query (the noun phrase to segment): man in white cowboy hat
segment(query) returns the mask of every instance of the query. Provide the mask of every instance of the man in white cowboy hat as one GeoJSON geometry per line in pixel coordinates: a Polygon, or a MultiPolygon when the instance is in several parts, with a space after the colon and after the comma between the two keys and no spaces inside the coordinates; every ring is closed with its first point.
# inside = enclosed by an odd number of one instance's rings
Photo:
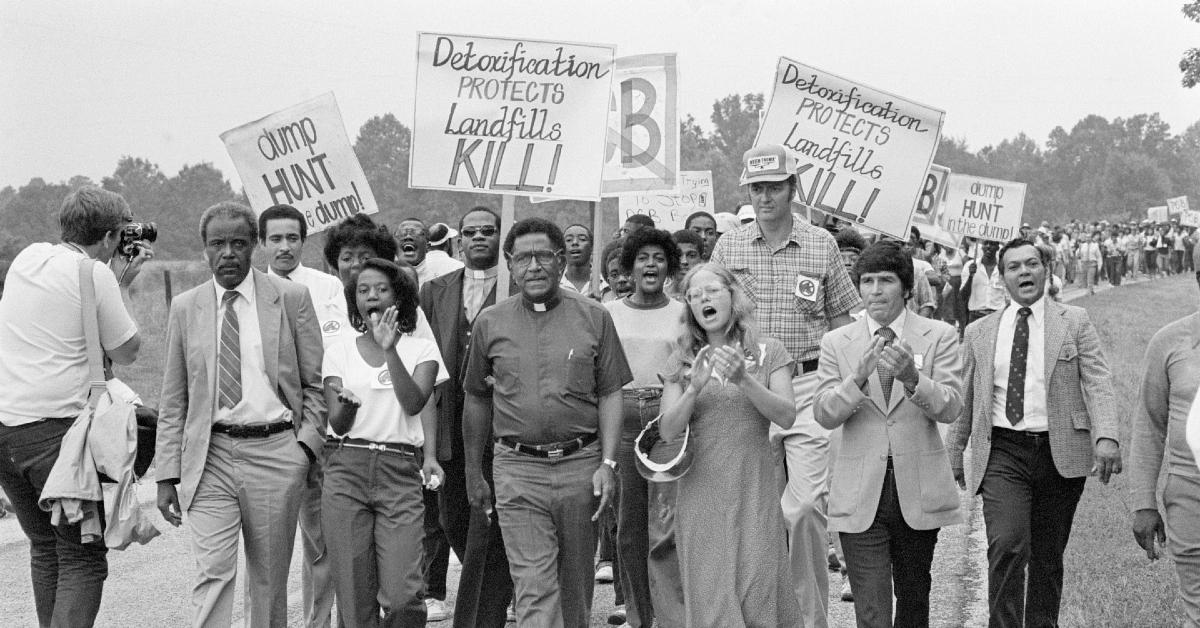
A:
{"type": "Polygon", "coordinates": [[[791,429],[771,428],[771,442],[781,447],[788,477],[781,504],[789,532],[791,570],[806,626],[822,628],[827,625],[826,613],[828,594],[826,509],[829,447],[829,431],[815,422],[811,401],[817,385],[817,367],[821,338],[826,332],[853,321],[848,312],[859,307],[861,299],[845,267],[835,239],[829,232],[795,218],[790,207],[797,188],[796,159],[781,145],[761,145],[745,152],[741,184],[747,187],[756,220],[721,235],[710,260],[727,267],[756,306],[756,314],[762,333],[782,341],[795,361],[794,394],[797,418],[791,429]]]}

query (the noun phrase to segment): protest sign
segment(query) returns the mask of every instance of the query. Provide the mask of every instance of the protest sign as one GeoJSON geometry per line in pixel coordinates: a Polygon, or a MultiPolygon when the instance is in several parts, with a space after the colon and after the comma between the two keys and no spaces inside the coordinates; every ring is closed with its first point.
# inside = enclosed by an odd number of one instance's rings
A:
{"type": "Polygon", "coordinates": [[[951,173],[951,169],[933,163],[925,177],[925,182],[912,217],[912,223],[920,227],[923,233],[926,226],[935,226],[945,196],[948,179],[951,173]]]}
{"type": "Polygon", "coordinates": [[[419,32],[409,187],[487,193],[596,200],[601,192],[610,90],[614,72],[614,48],[610,46],[419,32]]]}
{"type": "Polygon", "coordinates": [[[1021,227],[1026,184],[959,174],[951,174],[948,179],[946,196],[941,214],[941,225],[946,231],[978,239],[1005,242],[1017,236],[1021,227]]]}
{"type": "Polygon", "coordinates": [[[1182,226],[1195,227],[1200,227],[1200,210],[1196,210],[1184,209],[1181,214],[1180,219],[1180,223],[1182,226]]]}
{"type": "Polygon", "coordinates": [[[656,228],[672,231],[683,229],[687,217],[697,211],[704,211],[713,214],[714,208],[712,176],[710,171],[680,171],[678,177],[678,190],[666,192],[647,192],[635,194],[627,194],[619,196],[619,220],[622,224],[630,216],[636,214],[645,214],[655,221],[656,228]]]}
{"type": "Polygon", "coordinates": [[[906,238],[911,215],[917,206],[940,135],[944,112],[782,57],[778,65],[770,101],[756,139],[756,144],[784,144],[798,159],[798,200],[804,205],[893,236],[906,238]]]}
{"type": "Polygon", "coordinates": [[[234,163],[252,208],[259,213],[274,205],[284,203],[294,206],[305,216],[309,233],[319,232],[356,213],[376,213],[378,209],[365,175],[349,141],[335,97],[331,92],[225,132],[220,135],[234,163]]]}
{"type": "Polygon", "coordinates": [[[1168,222],[1170,218],[1169,215],[1169,210],[1168,206],[1159,206],[1157,207],[1151,207],[1147,209],[1147,216],[1152,221],[1158,223],[1168,222]]]}
{"type": "Polygon", "coordinates": [[[677,118],[677,75],[675,54],[646,54],[617,59],[610,105],[604,175],[603,194],[609,196],[631,192],[674,189],[677,180],[679,157],[679,124],[677,118]]]}
{"type": "Polygon", "coordinates": [[[1168,215],[1178,215],[1189,209],[1188,200],[1188,196],[1181,196],[1179,197],[1171,198],[1167,199],[1168,215]]]}

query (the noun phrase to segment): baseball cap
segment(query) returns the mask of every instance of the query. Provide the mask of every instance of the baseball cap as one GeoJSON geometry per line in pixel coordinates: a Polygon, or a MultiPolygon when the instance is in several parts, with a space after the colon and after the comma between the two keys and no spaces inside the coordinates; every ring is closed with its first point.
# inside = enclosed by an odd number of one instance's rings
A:
{"type": "Polygon", "coordinates": [[[756,219],[756,215],[753,206],[749,204],[745,204],[740,207],[736,215],[736,217],[740,222],[749,220],[752,221],[756,219]]]}
{"type": "Polygon", "coordinates": [[[782,181],[795,174],[798,167],[797,161],[784,146],[776,144],[764,144],[752,148],[744,153],[743,160],[743,172],[740,179],[740,185],[748,185],[756,182],[765,181],[769,182],[782,181]]]}
{"type": "Polygon", "coordinates": [[[428,244],[431,246],[438,246],[443,244],[450,239],[459,236],[458,232],[444,223],[436,223],[429,229],[428,244]]]}

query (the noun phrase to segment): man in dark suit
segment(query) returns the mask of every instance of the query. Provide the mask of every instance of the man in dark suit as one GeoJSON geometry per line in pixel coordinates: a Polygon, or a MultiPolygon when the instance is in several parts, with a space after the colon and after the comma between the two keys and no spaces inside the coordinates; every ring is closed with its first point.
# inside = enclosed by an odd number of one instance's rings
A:
{"type": "Polygon", "coordinates": [[[1017,238],[1000,249],[997,263],[1012,302],[966,328],[964,337],[963,414],[953,426],[948,444],[952,467],[958,482],[981,494],[988,541],[990,627],[1057,626],[1063,579],[1063,554],[1087,475],[1098,473],[1102,482],[1121,470],[1115,399],[1111,375],[1102,354],[1099,338],[1085,310],[1044,298],[1048,260],[1032,241],[1017,238]],[[963,451],[971,441],[971,473],[964,478],[963,451]]]}
{"type": "MultiPolygon", "coordinates": [[[[463,567],[454,614],[454,627],[503,627],[513,589],[499,523],[493,515],[470,507],[466,493],[462,415],[464,396],[462,377],[470,340],[472,323],[479,312],[495,303],[500,241],[500,219],[493,211],[484,207],[475,207],[462,217],[459,229],[466,267],[423,283],[420,292],[420,302],[439,346],[449,375],[449,380],[438,388],[438,457],[446,474],[440,501],[442,527],[463,567]]],[[[488,448],[484,465],[486,480],[491,483],[491,452],[488,448]]]]}
{"type": "Polygon", "coordinates": [[[240,536],[244,538],[249,585],[246,626],[256,628],[283,626],[287,624],[287,578],[306,476],[324,442],[324,402],[320,372],[323,355],[320,325],[307,287],[253,270],[250,264],[257,237],[257,220],[250,207],[228,201],[206,209],[200,220],[200,232],[213,279],[174,298],[170,311],[155,460],[159,510],[170,524],[178,526],[186,512],[198,572],[192,598],[195,626],[227,626],[231,625],[240,536]]]}

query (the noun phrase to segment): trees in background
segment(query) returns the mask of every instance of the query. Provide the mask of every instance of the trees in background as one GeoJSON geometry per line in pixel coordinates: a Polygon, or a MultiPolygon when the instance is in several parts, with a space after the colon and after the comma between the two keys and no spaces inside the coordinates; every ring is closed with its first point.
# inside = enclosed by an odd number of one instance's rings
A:
{"type": "MultiPolygon", "coordinates": [[[[942,137],[934,161],[956,172],[1028,183],[1024,217],[1029,223],[1141,219],[1147,207],[1164,204],[1166,198],[1187,195],[1194,208],[1200,208],[1200,120],[1176,136],[1157,113],[1110,120],[1089,114],[1069,129],[1055,127],[1043,144],[1024,133],[974,152],[963,138],[942,137]]],[[[159,222],[161,232],[155,248],[160,259],[195,259],[198,249],[197,219],[205,207],[224,200],[244,200],[244,196],[233,189],[222,172],[208,162],[185,166],[171,177],[145,158],[126,156],[119,160],[112,175],[101,178],[100,185],[125,196],[137,220],[159,222]]],[[[455,225],[464,211],[479,204],[499,211],[500,196],[412,189],[407,185],[412,132],[390,112],[367,120],[360,128],[353,146],[381,210],[375,219],[391,226],[408,216],[419,216],[429,224],[440,221],[455,225]]],[[[742,153],[753,145],[765,102],[762,94],[730,95],[713,103],[708,130],[689,114],[680,122],[681,169],[712,171],[717,211],[733,211],[747,199],[739,184],[742,153]]],[[[63,198],[72,189],[92,183],[86,176],[75,176],[65,183],[49,183],[38,177],[19,187],[0,188],[0,259],[9,259],[30,242],[58,238],[57,214],[63,198]]],[[[517,216],[546,216],[564,226],[573,223],[591,224],[589,203],[564,200],[533,205],[524,197],[516,199],[517,216]]],[[[618,222],[615,199],[604,199],[597,207],[606,221],[599,238],[605,241],[618,222]]],[[[319,265],[321,239],[305,251],[305,263],[319,265]]],[[[1200,0],[1190,4],[1200,17],[1200,0]]]]}

